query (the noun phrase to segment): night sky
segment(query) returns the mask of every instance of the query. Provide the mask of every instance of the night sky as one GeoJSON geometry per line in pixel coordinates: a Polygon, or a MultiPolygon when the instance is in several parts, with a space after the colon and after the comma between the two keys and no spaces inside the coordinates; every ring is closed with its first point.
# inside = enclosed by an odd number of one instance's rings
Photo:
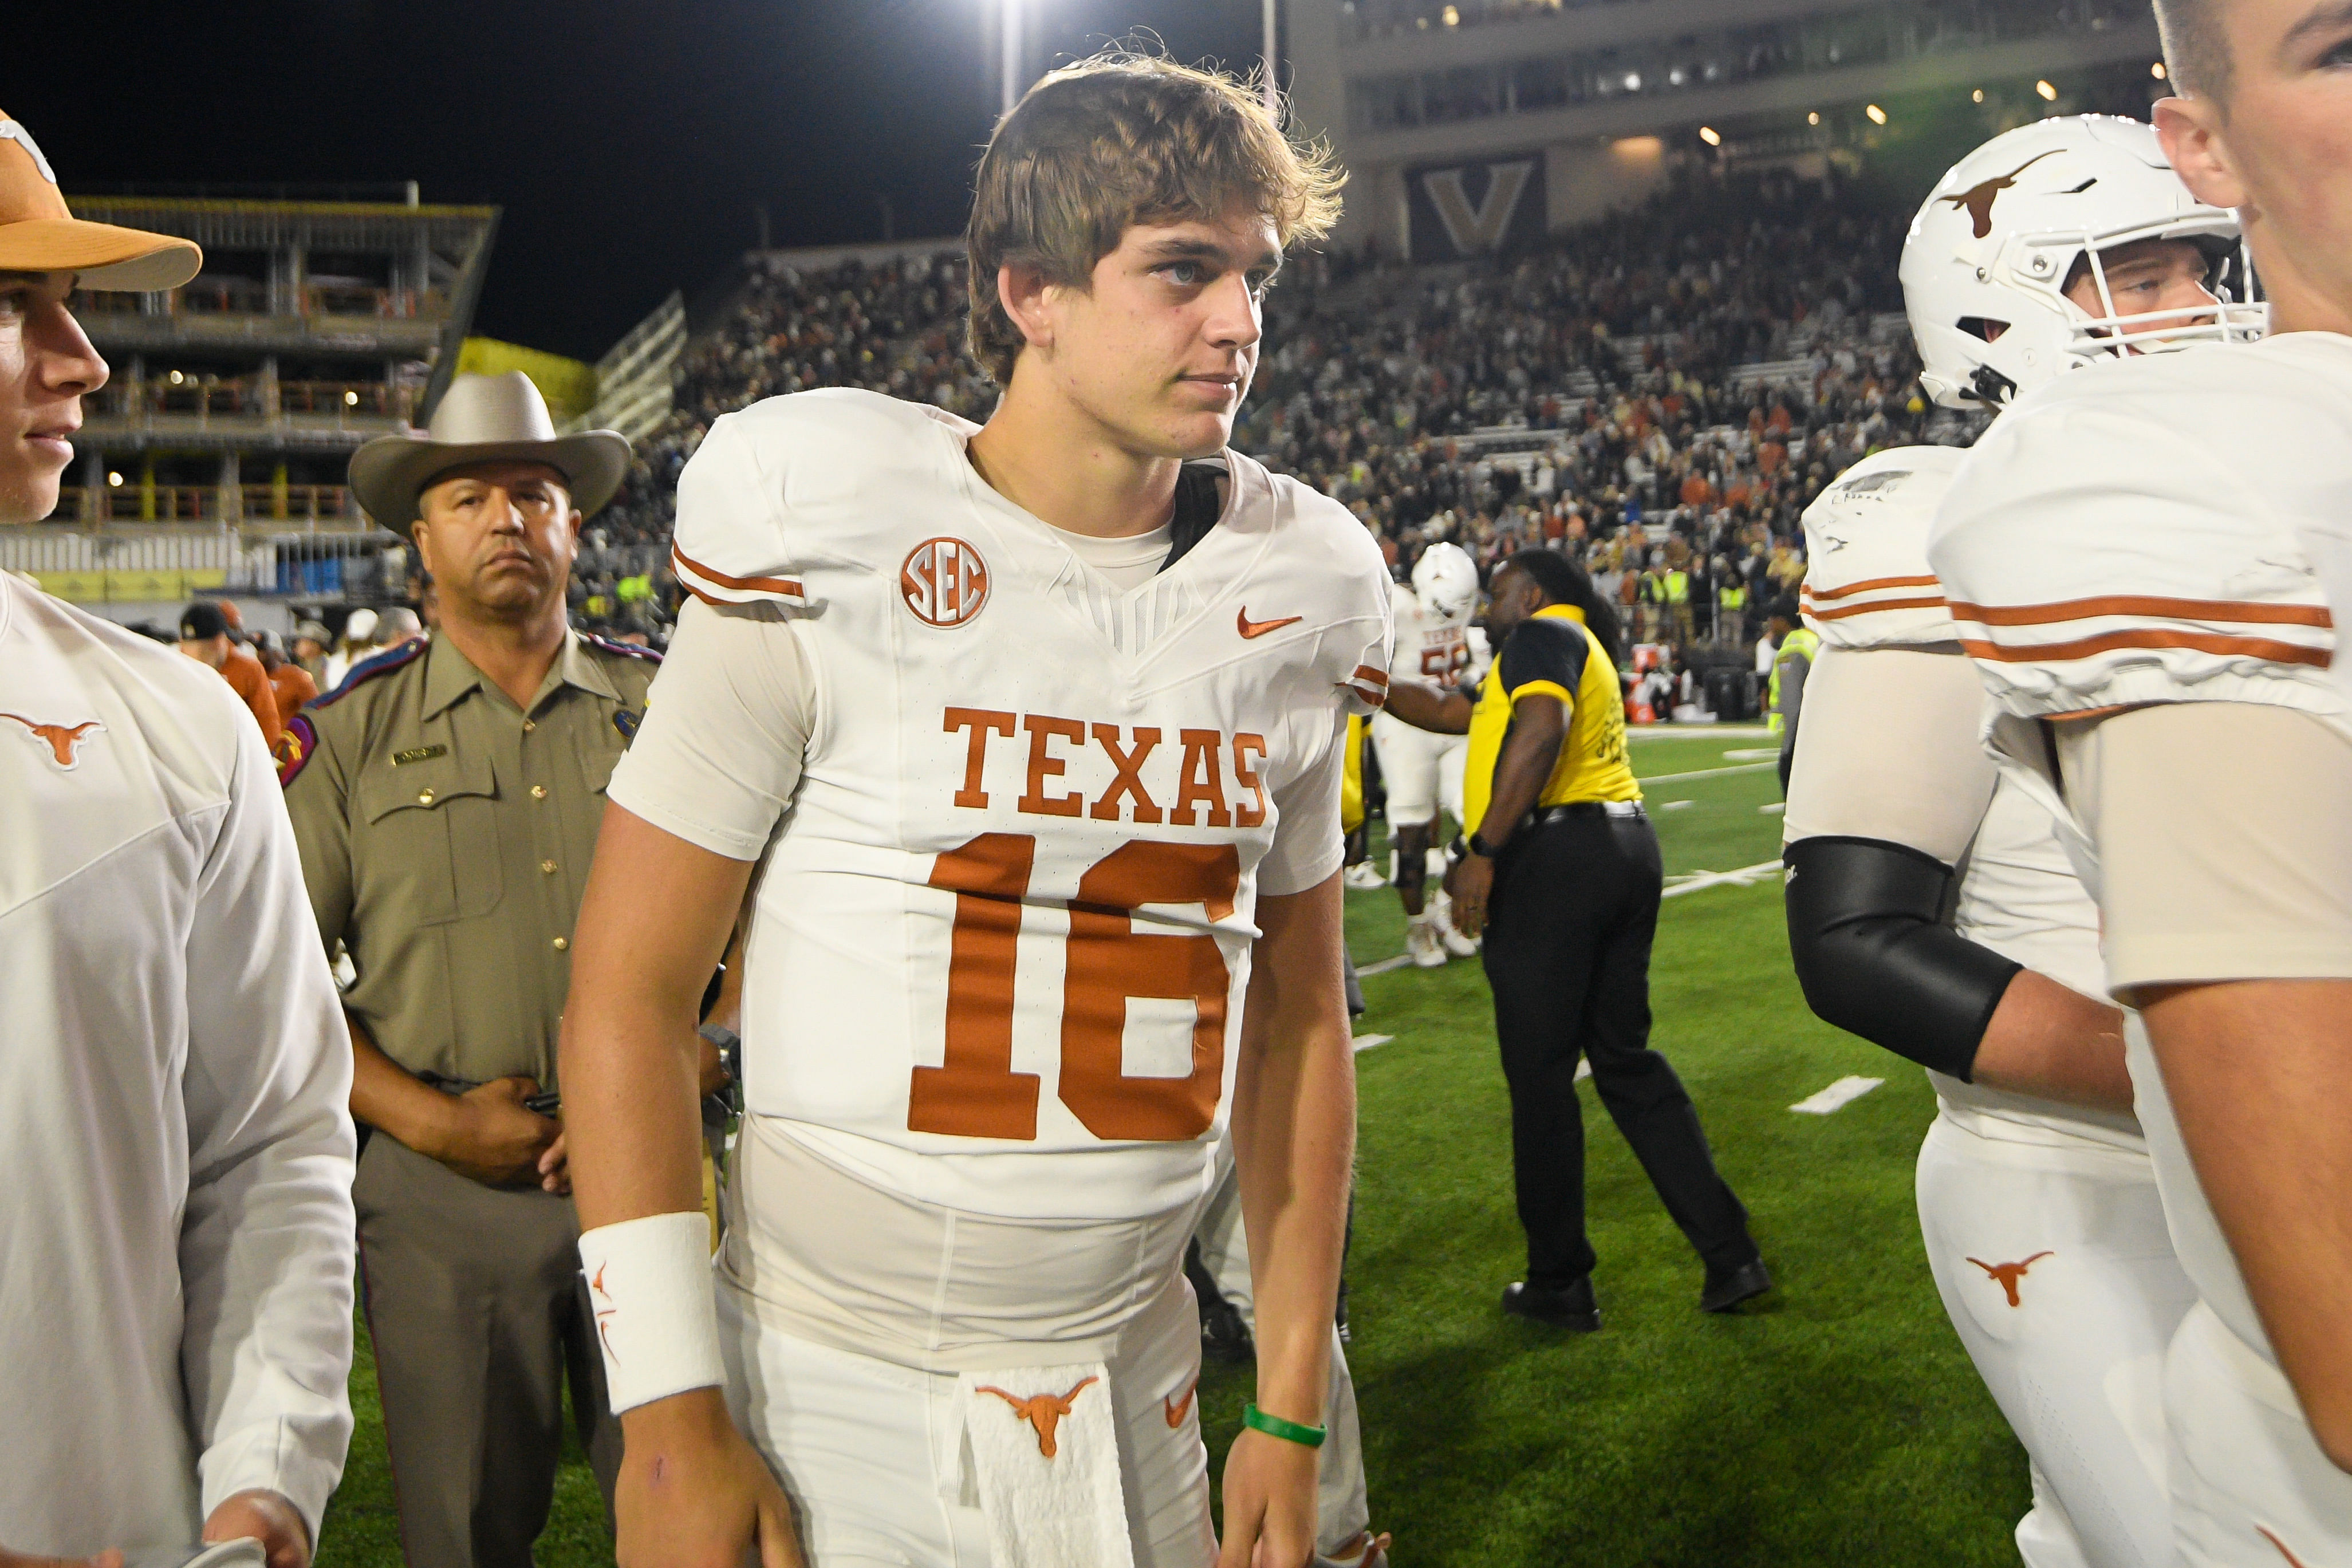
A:
{"type": "MultiPolygon", "coordinates": [[[[995,115],[999,89],[989,0],[233,0],[210,5],[96,4],[12,6],[0,67],[0,110],[29,127],[68,190],[200,184],[420,182],[424,201],[496,204],[505,209],[475,331],[593,361],[674,288],[694,296],[758,237],[755,206],[764,202],[778,246],[878,240],[888,196],[899,237],[961,232],[970,171],[995,115]]],[[[1260,0],[1027,0],[1032,70],[1150,26],[1180,59],[1255,63],[1260,0]]]]}

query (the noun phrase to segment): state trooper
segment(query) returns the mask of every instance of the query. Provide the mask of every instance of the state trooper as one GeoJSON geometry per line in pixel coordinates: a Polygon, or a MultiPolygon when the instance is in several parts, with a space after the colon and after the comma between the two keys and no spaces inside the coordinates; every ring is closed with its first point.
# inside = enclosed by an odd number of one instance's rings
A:
{"type": "Polygon", "coordinates": [[[614,494],[629,465],[629,443],[610,430],[557,437],[540,394],[522,374],[457,377],[424,433],[381,437],[354,454],[350,480],[370,516],[408,527],[439,596],[439,629],[357,665],[334,694],[297,717],[281,772],[320,938],[348,953],[357,973],[343,997],[356,1065],[351,1110],[368,1131],[355,1185],[364,1292],[407,1561],[434,1568],[526,1568],[550,1505],[568,1382],[583,1445],[609,1499],[621,1452],[576,1261],[577,1231],[552,1082],[572,929],[614,767],[632,737],[659,659],[646,650],[575,635],[566,621],[566,590],[582,523],[614,494]]]}

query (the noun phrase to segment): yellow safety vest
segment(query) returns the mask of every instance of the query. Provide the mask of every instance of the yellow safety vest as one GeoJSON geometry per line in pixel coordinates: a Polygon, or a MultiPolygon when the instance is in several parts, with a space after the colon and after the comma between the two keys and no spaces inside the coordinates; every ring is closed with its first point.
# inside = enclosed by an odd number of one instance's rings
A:
{"type": "Polygon", "coordinates": [[[1784,732],[1784,718],[1780,709],[1780,679],[1782,664],[1796,652],[1811,662],[1816,656],[1821,639],[1809,629],[1801,626],[1792,630],[1776,652],[1769,687],[1769,732],[1778,737],[1784,732]]]}

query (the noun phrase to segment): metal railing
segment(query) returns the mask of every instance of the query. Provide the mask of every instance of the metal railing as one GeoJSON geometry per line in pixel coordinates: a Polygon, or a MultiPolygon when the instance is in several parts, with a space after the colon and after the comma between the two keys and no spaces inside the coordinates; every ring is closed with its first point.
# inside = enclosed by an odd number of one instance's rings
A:
{"type": "Polygon", "coordinates": [[[143,301],[159,299],[162,315],[281,315],[408,320],[422,316],[439,318],[448,314],[450,301],[445,290],[397,289],[354,283],[314,282],[290,291],[289,310],[280,310],[269,288],[253,280],[199,278],[180,289],[152,296],[135,293],[77,291],[72,301],[76,315],[110,316],[155,314],[143,301]]]}
{"type": "Polygon", "coordinates": [[[159,416],[194,416],[204,422],[215,417],[262,420],[284,415],[412,419],[421,393],[419,388],[380,382],[307,381],[270,381],[263,377],[194,376],[175,372],[107,387],[93,399],[97,414],[133,420],[159,416]]]}
{"type": "Polygon", "coordinates": [[[75,602],[161,602],[226,592],[334,600],[379,598],[405,591],[406,557],[391,536],[373,529],[289,532],[284,524],[249,524],[245,527],[117,523],[106,526],[53,524],[0,531],[0,570],[33,575],[46,591],[75,602]]]}
{"type": "Polygon", "coordinates": [[[345,530],[362,530],[370,526],[347,485],[271,484],[191,486],[126,484],[119,486],[61,488],[58,506],[50,515],[52,521],[80,522],[104,528],[111,524],[196,523],[252,525],[292,522],[345,530]]]}

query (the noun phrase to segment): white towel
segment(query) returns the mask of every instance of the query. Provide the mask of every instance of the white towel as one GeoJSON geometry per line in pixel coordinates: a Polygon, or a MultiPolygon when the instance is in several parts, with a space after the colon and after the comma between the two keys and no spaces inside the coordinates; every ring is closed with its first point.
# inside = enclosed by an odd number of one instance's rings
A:
{"type": "Polygon", "coordinates": [[[1118,1429],[1107,1366],[1094,1363],[962,1373],[957,1395],[961,1425],[972,1456],[975,1487],[991,1538],[992,1568],[1133,1568],[1118,1448],[1118,1429]]]}

